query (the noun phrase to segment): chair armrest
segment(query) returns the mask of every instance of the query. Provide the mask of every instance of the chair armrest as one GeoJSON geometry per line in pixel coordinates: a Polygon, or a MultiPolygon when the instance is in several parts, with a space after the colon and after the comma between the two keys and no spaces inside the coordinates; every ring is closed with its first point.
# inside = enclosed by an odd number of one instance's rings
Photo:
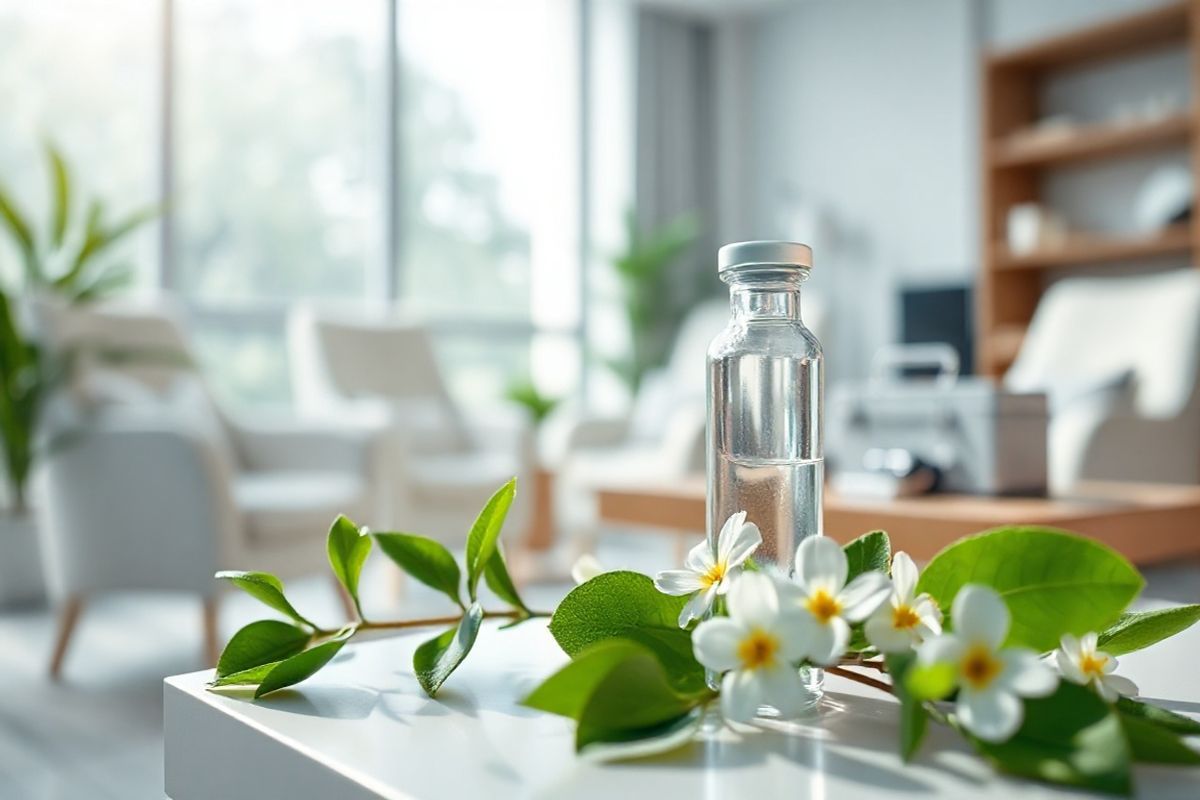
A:
{"type": "Polygon", "coordinates": [[[82,592],[118,589],[180,590],[211,594],[217,590],[211,574],[229,558],[235,558],[241,547],[241,523],[230,492],[231,467],[202,432],[177,419],[106,415],[52,436],[45,464],[47,552],[52,584],[59,592],[82,592]]]}
{"type": "Polygon", "coordinates": [[[274,417],[270,418],[242,418],[233,423],[237,449],[242,462],[248,470],[344,470],[362,472],[369,468],[375,443],[387,427],[378,420],[314,420],[274,417]]]}

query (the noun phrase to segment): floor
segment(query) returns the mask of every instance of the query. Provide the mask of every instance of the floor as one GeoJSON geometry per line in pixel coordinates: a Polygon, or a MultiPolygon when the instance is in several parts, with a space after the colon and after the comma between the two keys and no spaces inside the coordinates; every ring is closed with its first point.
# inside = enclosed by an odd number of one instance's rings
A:
{"type": "MultiPolygon", "coordinates": [[[[52,636],[51,614],[44,609],[0,614],[0,800],[135,800],[162,797],[161,681],[164,676],[201,669],[199,602],[184,597],[111,597],[87,609],[66,664],[62,683],[49,683],[44,673],[52,636]]],[[[363,578],[364,605],[369,616],[396,618],[446,613],[446,601],[436,593],[410,581],[403,584],[400,602],[390,564],[373,558],[363,578]]],[[[615,534],[602,540],[598,555],[604,565],[652,572],[674,562],[674,544],[663,537],[615,534]]],[[[1200,601],[1200,563],[1148,569],[1146,599],[1192,602],[1200,601]]],[[[340,608],[327,580],[316,579],[289,585],[289,593],[301,610],[323,620],[339,619],[340,608]]],[[[231,593],[222,607],[221,631],[226,638],[242,624],[265,615],[256,601],[231,593]]],[[[566,582],[529,587],[525,599],[536,607],[551,607],[570,587],[566,582]]]]}
{"type": "MultiPolygon", "coordinates": [[[[46,609],[0,612],[0,800],[133,800],[162,797],[162,678],[202,668],[199,600],[182,596],[111,596],[86,608],[65,664],[63,681],[54,684],[44,676],[53,634],[53,617],[46,609]]],[[[450,610],[444,597],[410,580],[398,585],[391,565],[379,557],[369,562],[361,584],[367,616],[398,618],[443,614],[450,610]]],[[[610,568],[627,567],[650,573],[674,561],[672,542],[660,537],[615,534],[602,543],[597,556],[610,568]]],[[[300,609],[320,621],[341,619],[341,608],[326,579],[289,583],[288,594],[300,609]]],[[[221,606],[221,633],[226,638],[243,624],[272,614],[250,598],[231,592],[221,606]]],[[[571,588],[568,581],[528,587],[525,598],[533,607],[550,608],[571,588]]]]}

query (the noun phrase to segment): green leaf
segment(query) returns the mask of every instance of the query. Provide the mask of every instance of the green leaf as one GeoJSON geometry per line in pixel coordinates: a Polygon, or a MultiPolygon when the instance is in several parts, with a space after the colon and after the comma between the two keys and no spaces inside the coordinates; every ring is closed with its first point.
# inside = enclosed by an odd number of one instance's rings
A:
{"type": "Polygon", "coordinates": [[[52,206],[51,215],[50,241],[55,248],[61,247],[64,241],[70,212],[70,182],[69,171],[62,153],[52,141],[46,141],[44,146],[50,169],[52,206]]]}
{"type": "Polygon", "coordinates": [[[515,495],[516,479],[512,478],[496,491],[484,506],[473,525],[468,537],[466,552],[466,562],[468,574],[468,594],[472,602],[476,599],[478,582],[495,548],[504,522],[515,495]]]}
{"type": "Polygon", "coordinates": [[[26,216],[18,207],[6,188],[0,183],[0,218],[6,225],[25,263],[26,277],[31,284],[37,285],[45,282],[46,278],[42,271],[32,230],[26,216]]]}
{"type": "Polygon", "coordinates": [[[1200,722],[1158,706],[1123,697],[1118,699],[1116,706],[1119,713],[1124,717],[1136,717],[1175,732],[1188,735],[1200,735],[1200,722]]]}
{"type": "Polygon", "coordinates": [[[1022,726],[1011,739],[1003,743],[990,743],[969,737],[976,749],[1003,771],[1039,780],[1113,794],[1127,795],[1131,792],[1130,753],[1121,723],[1116,713],[1091,690],[1063,680],[1051,697],[1025,700],[1025,716],[1022,726]]]}
{"type": "Polygon", "coordinates": [[[385,554],[412,577],[448,596],[456,605],[463,607],[459,594],[461,571],[453,556],[445,546],[431,538],[405,533],[374,533],[374,537],[385,554]]]}
{"type": "Polygon", "coordinates": [[[413,661],[414,671],[422,688],[430,697],[434,697],[443,684],[468,654],[476,639],[483,617],[483,611],[479,603],[473,603],[467,610],[457,626],[420,645],[414,654],[413,661]]]}
{"type": "Polygon", "coordinates": [[[264,677],[254,693],[255,698],[260,698],[270,693],[302,682],[317,672],[332,660],[345,644],[352,631],[347,631],[336,638],[299,653],[277,663],[264,677]]]}
{"type": "Polygon", "coordinates": [[[684,714],[659,724],[635,729],[614,729],[592,728],[583,733],[587,743],[581,746],[578,752],[580,756],[592,761],[607,762],[643,758],[668,752],[689,743],[700,729],[704,715],[703,708],[697,707],[684,714]]]}
{"type": "Polygon", "coordinates": [[[890,539],[885,531],[877,530],[863,535],[850,542],[843,547],[848,563],[848,581],[867,571],[876,570],[888,575],[890,571],[891,549],[890,539]]]}
{"type": "Polygon", "coordinates": [[[260,620],[244,626],[232,637],[223,650],[216,669],[217,676],[222,677],[271,663],[281,661],[304,650],[311,639],[311,633],[305,629],[277,620],[260,620]]]}
{"type": "Polygon", "coordinates": [[[215,578],[229,581],[268,606],[288,616],[297,622],[315,629],[318,627],[300,614],[285,597],[282,582],[275,576],[269,573],[250,571],[222,571],[216,573],[215,578]]]}
{"type": "Polygon", "coordinates": [[[1141,763],[1192,765],[1200,765],[1200,754],[1186,745],[1176,732],[1159,726],[1141,717],[1119,714],[1121,725],[1134,760],[1141,763]]]}
{"type": "Polygon", "coordinates": [[[1142,588],[1144,581],[1131,564],[1111,548],[1084,537],[1049,528],[1031,526],[1002,528],[968,537],[948,546],[934,557],[919,578],[918,592],[927,592],[947,611],[960,587],[971,582],[990,586],[1003,597],[1013,617],[1007,643],[1045,651],[1056,648],[1063,633],[1081,634],[1103,629],[1113,622],[1142,588]]]}
{"type": "Polygon", "coordinates": [[[1098,648],[1113,655],[1119,655],[1142,649],[1183,631],[1200,620],[1200,605],[1185,605],[1177,607],[1145,612],[1130,612],[1122,614],[1116,621],[1099,635],[1098,648]]]}
{"type": "Polygon", "coordinates": [[[949,695],[956,687],[957,678],[955,666],[947,663],[937,663],[927,664],[917,663],[910,668],[904,680],[905,689],[915,697],[921,700],[934,700],[941,699],[949,695]]]}
{"type": "Polygon", "coordinates": [[[218,677],[209,683],[210,687],[216,688],[238,686],[250,686],[257,687],[274,668],[283,661],[274,661],[218,677]]]}
{"type": "Polygon", "coordinates": [[[484,573],[484,579],[489,588],[501,599],[519,611],[528,614],[529,610],[520,596],[507,569],[502,547],[498,546],[488,560],[484,573]]]}
{"type": "Polygon", "coordinates": [[[343,515],[339,515],[332,524],[327,537],[327,547],[329,563],[336,577],[352,598],[361,618],[361,605],[358,595],[359,579],[363,565],[371,549],[371,537],[359,529],[357,525],[343,515]]]}
{"type": "Polygon", "coordinates": [[[694,659],[690,633],[678,627],[678,617],[688,598],[664,595],[657,590],[648,576],[628,571],[616,571],[602,574],[575,588],[557,607],[549,625],[550,631],[565,652],[574,657],[586,648],[603,640],[617,638],[629,639],[651,649],[663,665],[673,685],[681,692],[694,692],[704,685],[704,668],[694,659]]]}
{"type": "Polygon", "coordinates": [[[915,696],[908,690],[906,678],[916,659],[915,652],[890,654],[885,656],[886,667],[891,678],[895,694],[901,705],[900,714],[900,752],[902,760],[906,762],[910,761],[918,751],[927,731],[928,714],[920,697],[915,696]]]}

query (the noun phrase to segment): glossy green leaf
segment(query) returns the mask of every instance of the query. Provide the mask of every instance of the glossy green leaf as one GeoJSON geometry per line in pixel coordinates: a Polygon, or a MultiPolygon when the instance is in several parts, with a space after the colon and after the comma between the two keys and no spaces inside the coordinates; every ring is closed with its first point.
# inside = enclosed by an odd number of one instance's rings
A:
{"type": "Polygon", "coordinates": [[[435,697],[439,689],[467,655],[475,642],[483,617],[483,611],[479,603],[473,603],[467,610],[458,625],[418,646],[413,658],[414,671],[423,690],[431,697],[435,697]]]}
{"type": "Polygon", "coordinates": [[[222,677],[263,665],[283,660],[304,650],[310,641],[311,633],[307,630],[288,623],[276,620],[260,620],[249,624],[240,629],[229,641],[222,652],[216,670],[217,677],[222,677]]]}
{"type": "Polygon", "coordinates": [[[353,522],[343,515],[339,515],[332,524],[327,537],[327,550],[329,563],[335,575],[353,600],[361,615],[361,606],[358,594],[358,588],[361,571],[372,545],[371,537],[361,530],[353,522]]]}
{"type": "Polygon", "coordinates": [[[704,685],[704,670],[693,655],[690,633],[678,627],[678,617],[688,598],[664,595],[657,590],[648,576],[628,571],[616,571],[602,574],[577,587],[560,603],[551,620],[549,629],[562,649],[573,657],[594,643],[613,638],[629,639],[651,649],[666,669],[673,686],[681,692],[694,692],[704,685]]]}
{"type": "Polygon", "coordinates": [[[257,687],[274,668],[279,665],[282,661],[274,661],[218,677],[208,685],[213,688],[234,687],[257,687]]]}
{"type": "Polygon", "coordinates": [[[463,606],[459,594],[461,571],[453,556],[445,546],[431,538],[405,533],[375,533],[374,536],[382,551],[402,569],[414,578],[448,596],[456,605],[463,606]]]}
{"type": "Polygon", "coordinates": [[[588,761],[611,762],[650,757],[666,753],[685,745],[692,741],[701,728],[705,711],[702,707],[696,707],[680,716],[656,725],[634,729],[609,729],[593,727],[584,730],[582,737],[577,736],[578,755],[588,761]],[[580,737],[584,740],[584,744],[578,744],[580,737]]]}
{"type": "Polygon", "coordinates": [[[302,682],[317,672],[332,660],[345,644],[350,634],[347,632],[339,637],[316,646],[278,662],[265,676],[255,691],[254,697],[259,698],[270,693],[302,682]]]}
{"type": "Polygon", "coordinates": [[[222,571],[215,574],[216,579],[227,580],[268,606],[300,623],[315,629],[317,626],[300,614],[285,597],[283,584],[277,577],[268,573],[251,571],[222,571]]]}
{"type": "Polygon", "coordinates": [[[915,663],[909,668],[903,680],[905,690],[919,700],[935,700],[947,697],[957,686],[957,675],[955,665],[940,662],[931,664],[915,663]]]}
{"type": "Polygon", "coordinates": [[[928,714],[921,699],[913,695],[907,688],[906,677],[916,658],[914,652],[888,654],[885,658],[887,670],[892,679],[893,688],[900,705],[900,752],[902,760],[908,762],[915,756],[926,734],[928,725],[928,714]]]}
{"type": "Polygon", "coordinates": [[[1144,763],[1186,765],[1200,765],[1200,753],[1192,749],[1183,741],[1178,733],[1148,721],[1143,717],[1127,715],[1120,713],[1120,721],[1134,761],[1144,763]]]}
{"type": "Polygon", "coordinates": [[[875,570],[882,572],[886,575],[890,573],[891,547],[890,540],[885,531],[876,530],[863,535],[846,544],[843,549],[847,558],[848,566],[848,581],[865,572],[875,570]]]}
{"type": "Polygon", "coordinates": [[[492,495],[479,514],[468,536],[466,552],[466,562],[468,574],[467,584],[469,597],[473,603],[476,599],[478,582],[496,547],[506,517],[515,496],[516,486],[516,479],[512,478],[492,495]]]}
{"type": "Polygon", "coordinates": [[[1118,715],[1090,689],[1064,681],[1050,697],[1025,700],[1025,718],[1021,727],[1011,739],[1003,743],[990,743],[969,737],[976,749],[1003,771],[1030,778],[1112,794],[1127,795],[1132,789],[1130,769],[1131,754],[1118,715]]]}
{"type": "Polygon", "coordinates": [[[528,614],[529,610],[519,594],[512,580],[507,568],[502,546],[497,546],[485,567],[484,578],[487,585],[500,599],[519,611],[528,614]]]}
{"type": "Polygon", "coordinates": [[[1121,697],[1115,705],[1123,717],[1136,717],[1175,732],[1187,735],[1200,735],[1200,722],[1156,705],[1121,697]]]}
{"type": "Polygon", "coordinates": [[[1131,612],[1123,614],[1098,636],[1098,648],[1115,656],[1139,650],[1182,632],[1200,620],[1200,605],[1185,605],[1176,607],[1145,612],[1131,612]]]}
{"type": "Polygon", "coordinates": [[[1064,632],[1078,635],[1104,629],[1115,620],[1142,588],[1144,581],[1131,564],[1111,548],[1087,538],[1049,528],[1031,526],[1002,528],[961,539],[936,555],[921,575],[917,591],[929,593],[947,612],[960,587],[971,582],[993,587],[1004,599],[1013,617],[1007,644],[1027,646],[1043,652],[1055,648],[1064,632]]]}

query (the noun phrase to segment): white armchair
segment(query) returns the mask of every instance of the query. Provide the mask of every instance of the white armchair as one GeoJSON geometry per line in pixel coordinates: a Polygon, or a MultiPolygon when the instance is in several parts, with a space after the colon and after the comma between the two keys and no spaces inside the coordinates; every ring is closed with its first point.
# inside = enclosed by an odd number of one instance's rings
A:
{"type": "Polygon", "coordinates": [[[61,604],[60,632],[51,663],[51,674],[57,677],[84,600],[102,591],[177,590],[203,597],[206,655],[215,661],[218,584],[212,574],[220,569],[259,569],[290,577],[323,571],[326,556],[322,544],[330,522],[341,512],[363,523],[374,522],[376,507],[374,433],[368,428],[275,422],[252,426],[222,413],[189,363],[191,350],[171,308],[69,308],[46,306],[39,310],[44,339],[54,351],[74,354],[73,381],[47,414],[48,454],[45,467],[44,537],[50,587],[61,604]]]}
{"type": "Polygon", "coordinates": [[[385,315],[370,318],[297,309],[289,319],[289,333],[295,393],[303,408],[316,413],[365,417],[382,420],[389,433],[383,461],[386,508],[382,525],[426,535],[453,547],[463,546],[474,519],[491,494],[510,478],[517,477],[519,489],[503,531],[507,540],[527,524],[530,508],[529,499],[534,456],[532,435],[527,422],[515,413],[503,418],[466,420],[450,396],[428,333],[422,325],[385,315]]]}
{"type": "Polygon", "coordinates": [[[1200,483],[1200,271],[1189,269],[1142,276],[1068,279],[1056,283],[1043,295],[1017,359],[1003,380],[1008,389],[1048,393],[1050,403],[1049,476],[1052,489],[1063,492],[1082,480],[1200,483]]]}

